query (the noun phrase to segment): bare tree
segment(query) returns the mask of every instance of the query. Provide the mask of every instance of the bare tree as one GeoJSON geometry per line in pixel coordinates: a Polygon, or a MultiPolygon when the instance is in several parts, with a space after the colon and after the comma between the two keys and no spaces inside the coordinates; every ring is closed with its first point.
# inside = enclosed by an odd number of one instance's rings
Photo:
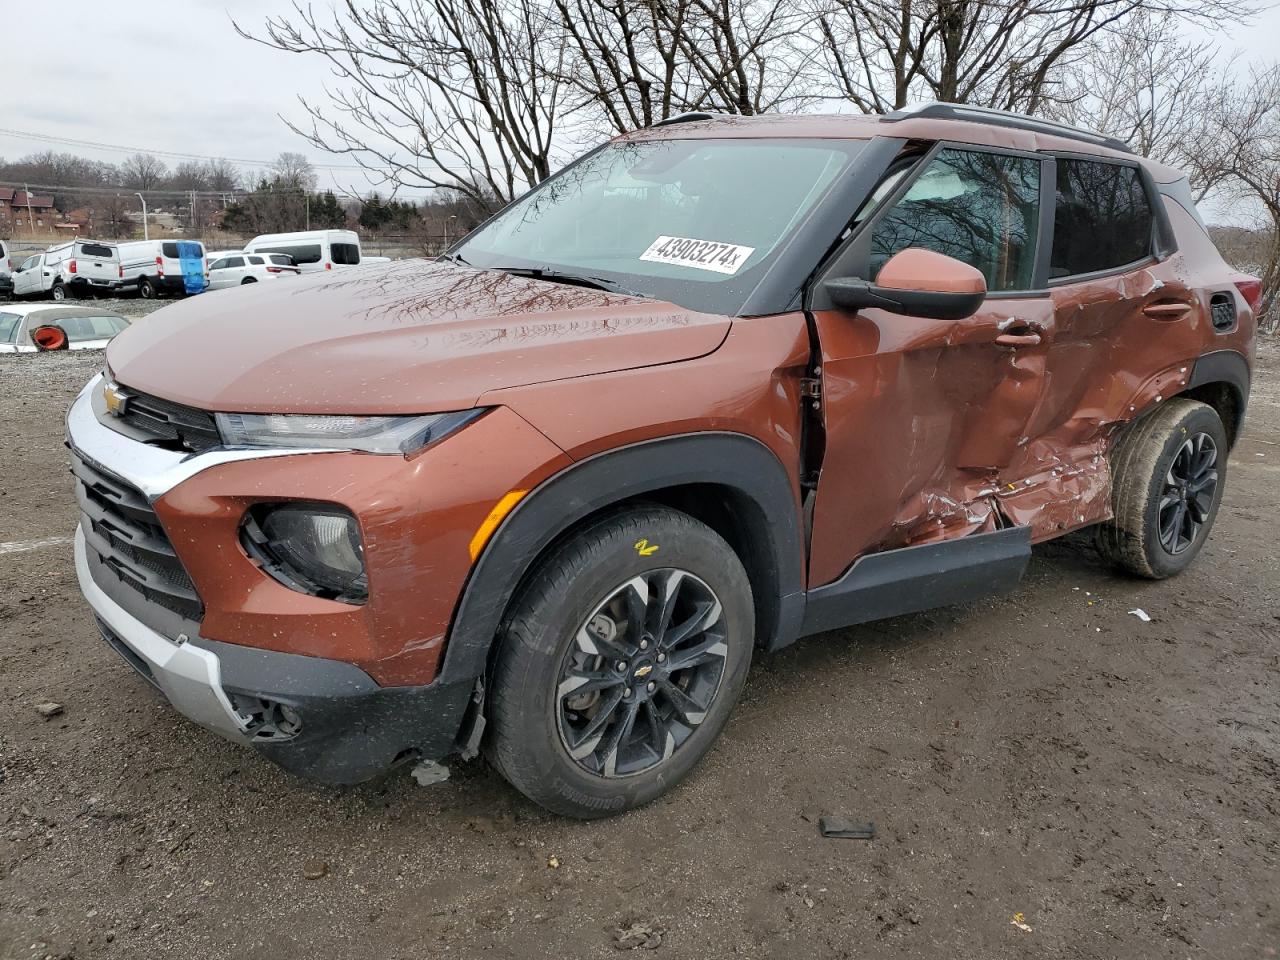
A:
{"type": "Polygon", "coordinates": [[[279,154],[273,166],[276,183],[283,189],[291,188],[299,191],[312,192],[316,189],[317,178],[313,166],[305,156],[299,153],[286,151],[279,154]]]}
{"type": "Polygon", "coordinates": [[[233,191],[239,187],[241,179],[239,170],[234,164],[225,159],[216,159],[206,162],[206,172],[209,189],[216,191],[233,191]]]}
{"type": "Polygon", "coordinates": [[[565,78],[590,116],[599,118],[614,132],[628,132],[684,111],[701,110],[740,114],[757,114],[804,101],[803,76],[813,54],[800,41],[812,17],[791,0],[563,0],[551,0],[570,52],[565,78]]]}
{"type": "Polygon", "coordinates": [[[148,190],[156,188],[167,176],[167,166],[159,159],[149,154],[135,153],[126,158],[120,166],[120,171],[126,185],[137,190],[148,190]]]}
{"type": "Polygon", "coordinates": [[[1227,202],[1234,202],[1239,216],[1254,218],[1257,222],[1256,234],[1269,238],[1269,244],[1261,249],[1257,263],[1235,263],[1239,267],[1255,273],[1262,279],[1264,295],[1262,318],[1265,327],[1274,331],[1280,324],[1280,63],[1263,69],[1251,69],[1238,85],[1234,95],[1221,97],[1210,117],[1210,138],[1199,158],[1206,169],[1204,176],[1216,178],[1221,184],[1217,191],[1227,202]]]}
{"type": "Polygon", "coordinates": [[[1051,119],[1094,130],[1127,142],[1135,152],[1189,172],[1196,198],[1202,201],[1225,175],[1219,163],[1205,164],[1205,150],[1212,140],[1212,118],[1222,100],[1230,97],[1229,81],[1224,82],[1214,64],[1216,49],[1211,43],[1186,40],[1179,34],[1177,18],[1170,14],[1156,16],[1142,11],[1114,30],[1103,34],[1062,71],[1055,99],[1043,102],[1041,113],[1051,119]]]}
{"type": "Polygon", "coordinates": [[[262,36],[235,25],[241,35],[283,51],[325,58],[336,82],[326,90],[327,104],[302,100],[308,119],[305,125],[289,125],[316,148],[350,156],[366,170],[371,185],[394,191],[403,186],[456,189],[486,207],[504,203],[546,177],[553,167],[553,132],[560,112],[564,46],[539,0],[426,0],[420,3],[348,0],[325,16],[297,1],[291,13],[268,19],[262,36]]]}
{"type": "Polygon", "coordinates": [[[840,96],[867,112],[888,112],[921,98],[1036,112],[1046,100],[1058,99],[1057,71],[1070,63],[1097,34],[1142,11],[1171,12],[1185,18],[1219,22],[1240,19],[1254,12],[1251,0],[813,0],[819,4],[817,26],[827,64],[840,96]]]}

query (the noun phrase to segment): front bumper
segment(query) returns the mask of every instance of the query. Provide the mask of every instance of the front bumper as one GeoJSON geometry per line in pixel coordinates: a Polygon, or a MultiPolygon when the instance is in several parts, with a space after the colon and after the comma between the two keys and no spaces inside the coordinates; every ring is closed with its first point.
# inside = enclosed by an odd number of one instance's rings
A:
{"type": "Polygon", "coordinates": [[[245,647],[183,635],[172,641],[146,626],[117,604],[91,577],[83,532],[77,528],[74,550],[79,585],[96,616],[103,638],[143,677],[159,689],[178,711],[196,723],[234,741],[251,746],[269,760],[298,775],[326,784],[357,784],[408,760],[442,758],[455,750],[457,735],[472,699],[472,684],[438,682],[416,687],[381,687],[351,663],[245,647]],[[284,733],[261,718],[284,705],[301,721],[296,732],[284,733]]]}
{"type": "MultiPolygon", "coordinates": [[[[382,686],[356,663],[218,641],[202,636],[203,624],[197,620],[159,616],[150,601],[125,585],[91,551],[82,520],[75,534],[74,553],[79,586],[94,613],[104,639],[184,715],[205,728],[250,747],[290,771],[320,782],[343,784],[364,781],[401,762],[418,758],[438,759],[452,752],[472,698],[475,677],[438,678],[424,685],[382,686]],[[274,723],[285,707],[295,722],[274,723]]],[[[67,417],[68,442],[76,456],[107,470],[152,503],[212,467],[244,461],[298,455],[298,451],[225,449],[194,456],[141,443],[104,425],[94,407],[101,377],[93,379],[73,405],[67,417]]]]}

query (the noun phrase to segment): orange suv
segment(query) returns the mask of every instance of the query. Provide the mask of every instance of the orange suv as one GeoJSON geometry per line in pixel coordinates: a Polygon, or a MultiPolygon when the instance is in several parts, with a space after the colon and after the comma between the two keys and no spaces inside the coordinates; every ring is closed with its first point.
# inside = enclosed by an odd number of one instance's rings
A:
{"type": "Polygon", "coordinates": [[[392,263],[191,299],[134,325],[109,345],[106,370],[73,403],[67,425],[82,516],[74,548],[79,581],[107,641],[186,716],[297,773],[328,783],[355,783],[401,763],[483,752],[522,793],[555,812],[591,818],[643,804],[677,783],[712,746],[742,688],[752,655],[818,632],[1007,590],[1021,577],[1033,543],[1091,526],[1103,556],[1140,577],[1168,577],[1191,563],[1212,527],[1249,390],[1259,282],[1232,272],[1210,242],[1182,175],[1095,134],[995,111],[937,104],[880,117],[682,116],[602,145],[513,203],[438,260],[392,263]]]}

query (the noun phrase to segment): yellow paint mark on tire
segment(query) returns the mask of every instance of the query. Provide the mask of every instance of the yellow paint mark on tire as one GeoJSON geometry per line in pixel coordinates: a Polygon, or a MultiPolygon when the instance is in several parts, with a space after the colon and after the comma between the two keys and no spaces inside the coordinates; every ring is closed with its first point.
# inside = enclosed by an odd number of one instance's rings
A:
{"type": "Polygon", "coordinates": [[[659,550],[659,545],[655,544],[651,545],[645,537],[635,542],[634,546],[638,554],[645,557],[649,556],[655,553],[659,550]]]}

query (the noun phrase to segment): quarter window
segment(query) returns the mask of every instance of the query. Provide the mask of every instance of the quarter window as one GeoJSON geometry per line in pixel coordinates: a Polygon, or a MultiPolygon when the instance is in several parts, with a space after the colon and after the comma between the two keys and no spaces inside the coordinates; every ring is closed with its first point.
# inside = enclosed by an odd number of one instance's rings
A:
{"type": "Polygon", "coordinates": [[[331,247],[333,262],[340,265],[357,265],[360,261],[360,250],[357,244],[334,242],[331,247]]]}
{"type": "Polygon", "coordinates": [[[1057,192],[1050,278],[1058,278],[1110,270],[1140,261],[1151,255],[1154,230],[1154,218],[1139,171],[1131,166],[1094,161],[1060,158],[1057,162],[1057,192]]]}
{"type": "Polygon", "coordinates": [[[892,255],[911,247],[931,250],[967,263],[983,273],[990,291],[1012,291],[1029,289],[1033,282],[1038,227],[1041,162],[1036,159],[980,152],[945,149],[940,151],[897,203],[874,225],[871,243],[871,279],[892,255]]]}

